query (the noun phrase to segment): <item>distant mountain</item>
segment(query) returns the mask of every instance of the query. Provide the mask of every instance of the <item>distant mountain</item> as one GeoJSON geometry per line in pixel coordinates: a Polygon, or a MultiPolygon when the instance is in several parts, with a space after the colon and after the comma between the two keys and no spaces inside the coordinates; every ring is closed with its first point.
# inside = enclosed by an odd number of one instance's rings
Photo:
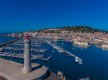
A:
{"type": "Polygon", "coordinates": [[[66,26],[64,27],[56,28],[52,28],[42,29],[38,31],[41,32],[41,31],[48,32],[52,32],[57,31],[55,32],[60,31],[64,31],[62,30],[67,31],[80,32],[94,33],[95,32],[103,32],[108,33],[108,31],[97,29],[87,26],[66,26]]]}

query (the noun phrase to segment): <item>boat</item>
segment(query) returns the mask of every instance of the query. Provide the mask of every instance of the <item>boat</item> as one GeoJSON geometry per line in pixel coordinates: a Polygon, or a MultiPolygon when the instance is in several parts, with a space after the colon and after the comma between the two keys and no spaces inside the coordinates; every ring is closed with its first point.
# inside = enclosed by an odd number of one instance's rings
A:
{"type": "Polygon", "coordinates": [[[76,57],[75,60],[75,62],[79,62],[79,57],[76,57]]]}
{"type": "Polygon", "coordinates": [[[56,49],[57,49],[57,46],[53,45],[53,48],[56,49]]]}
{"type": "Polygon", "coordinates": [[[58,52],[63,53],[64,53],[66,52],[62,49],[58,49],[58,52]]]}
{"type": "Polygon", "coordinates": [[[49,58],[43,58],[44,61],[47,62],[53,57],[51,56],[47,57],[49,58]]]}
{"type": "Polygon", "coordinates": [[[90,78],[88,77],[79,79],[80,80],[90,80],[90,78]]]}

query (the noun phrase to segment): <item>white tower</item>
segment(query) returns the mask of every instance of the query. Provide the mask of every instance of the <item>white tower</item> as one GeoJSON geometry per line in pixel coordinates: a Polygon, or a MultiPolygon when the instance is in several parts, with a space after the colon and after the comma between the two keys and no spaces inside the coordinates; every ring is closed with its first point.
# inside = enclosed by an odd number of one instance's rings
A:
{"type": "Polygon", "coordinates": [[[26,73],[30,73],[32,71],[31,60],[31,42],[29,38],[28,34],[26,34],[24,42],[24,48],[25,46],[24,51],[24,63],[23,72],[26,73]]]}

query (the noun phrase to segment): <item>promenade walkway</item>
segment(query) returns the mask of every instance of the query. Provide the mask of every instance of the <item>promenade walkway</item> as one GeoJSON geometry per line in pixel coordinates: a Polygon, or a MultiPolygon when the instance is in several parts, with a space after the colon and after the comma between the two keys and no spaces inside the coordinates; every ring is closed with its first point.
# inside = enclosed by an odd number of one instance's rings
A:
{"type": "MultiPolygon", "coordinates": [[[[3,77],[9,80],[32,80],[37,79],[41,77],[43,78],[44,76],[44,79],[47,75],[48,69],[44,66],[39,65],[41,64],[32,64],[33,70],[31,73],[23,73],[22,70],[23,65],[18,63],[15,63],[15,62],[3,59],[0,58],[0,76],[4,76],[3,77]]],[[[0,80],[4,78],[0,77],[2,78],[0,80]]]]}

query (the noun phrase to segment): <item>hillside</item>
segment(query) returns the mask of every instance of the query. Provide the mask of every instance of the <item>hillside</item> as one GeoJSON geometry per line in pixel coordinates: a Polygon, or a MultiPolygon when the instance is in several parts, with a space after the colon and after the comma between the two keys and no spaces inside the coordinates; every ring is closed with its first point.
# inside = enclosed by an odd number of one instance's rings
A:
{"type": "Polygon", "coordinates": [[[43,32],[41,31],[48,32],[53,32],[51,33],[56,32],[63,31],[67,31],[80,32],[86,32],[90,33],[99,32],[103,32],[107,33],[108,31],[97,29],[87,26],[67,26],[63,27],[57,28],[52,28],[42,29],[37,32],[43,32]]]}
{"type": "Polygon", "coordinates": [[[60,29],[69,31],[80,32],[90,32],[88,33],[97,32],[108,32],[108,31],[100,30],[101,29],[96,29],[91,27],[85,26],[67,26],[60,29]]]}

